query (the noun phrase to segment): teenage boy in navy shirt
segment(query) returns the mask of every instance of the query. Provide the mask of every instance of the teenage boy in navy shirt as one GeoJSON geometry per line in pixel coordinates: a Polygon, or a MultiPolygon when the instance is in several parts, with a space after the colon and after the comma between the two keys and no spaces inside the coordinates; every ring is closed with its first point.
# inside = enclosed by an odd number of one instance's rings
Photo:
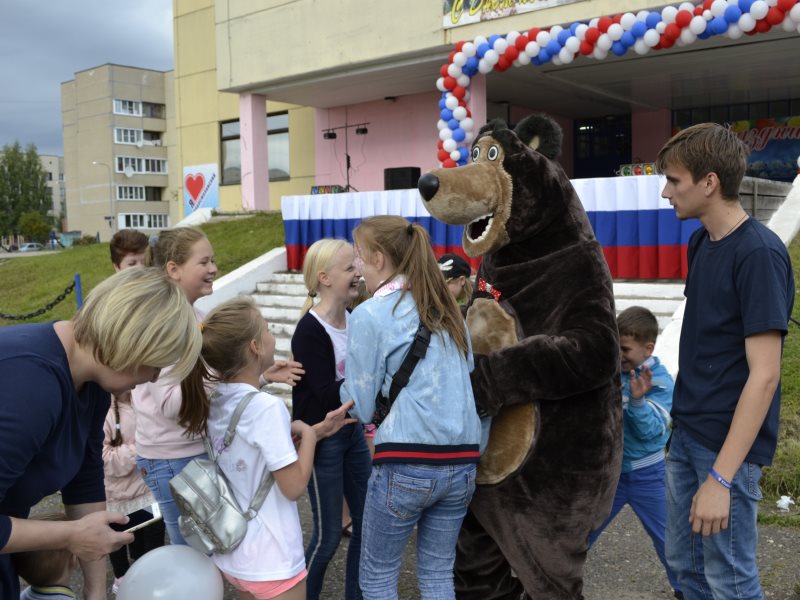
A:
{"type": "Polygon", "coordinates": [[[657,156],[657,168],[668,179],[661,195],[670,201],[679,219],[698,218],[703,226],[692,234],[688,250],[689,267],[685,290],[686,304],[680,341],[679,370],[673,397],[673,434],[668,461],[666,554],[687,598],[762,599],[755,554],[757,542],[757,505],[762,496],[758,486],[762,466],[771,464],[777,443],[780,398],[780,360],[795,291],[792,268],[786,247],[775,234],[744,211],[737,196],[746,165],[747,148],[728,127],[706,123],[684,129],[667,142],[657,156]]]}

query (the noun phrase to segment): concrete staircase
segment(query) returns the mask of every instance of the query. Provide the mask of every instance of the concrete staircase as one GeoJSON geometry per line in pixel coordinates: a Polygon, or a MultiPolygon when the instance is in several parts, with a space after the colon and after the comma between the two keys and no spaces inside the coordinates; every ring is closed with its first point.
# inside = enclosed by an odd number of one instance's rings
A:
{"type": "Polygon", "coordinates": [[[684,300],[683,292],[684,288],[684,282],[655,282],[649,283],[634,281],[614,281],[614,291],[617,314],[631,306],[642,306],[647,308],[657,317],[660,332],[671,322],[673,316],[684,300]]]}

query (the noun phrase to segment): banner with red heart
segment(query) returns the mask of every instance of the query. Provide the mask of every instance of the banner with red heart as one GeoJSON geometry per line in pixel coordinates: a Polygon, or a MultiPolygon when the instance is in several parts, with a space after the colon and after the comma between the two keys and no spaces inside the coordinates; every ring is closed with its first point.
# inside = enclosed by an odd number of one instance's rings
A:
{"type": "Polygon", "coordinates": [[[183,169],[184,209],[184,216],[188,216],[199,208],[219,208],[218,169],[216,164],[201,165],[187,166],[183,169]]]}

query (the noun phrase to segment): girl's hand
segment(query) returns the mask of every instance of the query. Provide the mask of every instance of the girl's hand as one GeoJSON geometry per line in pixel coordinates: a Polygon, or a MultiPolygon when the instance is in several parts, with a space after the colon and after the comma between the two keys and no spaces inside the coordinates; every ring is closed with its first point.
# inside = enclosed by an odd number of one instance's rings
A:
{"type": "Polygon", "coordinates": [[[343,426],[358,422],[357,419],[349,417],[347,411],[354,406],[354,400],[349,400],[338,409],[328,412],[323,422],[318,423],[313,426],[317,436],[320,439],[331,436],[340,430],[343,426]]]}
{"type": "Polygon", "coordinates": [[[294,361],[290,361],[278,360],[262,374],[265,380],[276,383],[284,383],[293,386],[301,379],[305,372],[301,363],[294,361]]]}
{"type": "Polygon", "coordinates": [[[298,449],[303,442],[315,444],[317,440],[317,435],[314,428],[300,420],[296,420],[291,423],[290,429],[293,442],[298,449]]]}

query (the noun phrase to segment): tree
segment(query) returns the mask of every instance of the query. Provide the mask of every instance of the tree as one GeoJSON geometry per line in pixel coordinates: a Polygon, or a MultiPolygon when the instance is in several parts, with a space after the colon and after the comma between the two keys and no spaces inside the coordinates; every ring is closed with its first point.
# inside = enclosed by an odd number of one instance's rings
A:
{"type": "Polygon", "coordinates": [[[33,211],[41,214],[45,220],[52,203],[52,196],[47,184],[47,175],[42,166],[35,145],[31,144],[23,151],[18,141],[13,144],[4,146],[0,158],[0,234],[7,235],[20,232],[20,218],[25,212],[33,211]]]}
{"type": "Polygon", "coordinates": [[[49,236],[52,229],[50,222],[39,211],[27,211],[20,216],[18,230],[27,240],[33,241],[45,244],[49,240],[49,236]]]}

